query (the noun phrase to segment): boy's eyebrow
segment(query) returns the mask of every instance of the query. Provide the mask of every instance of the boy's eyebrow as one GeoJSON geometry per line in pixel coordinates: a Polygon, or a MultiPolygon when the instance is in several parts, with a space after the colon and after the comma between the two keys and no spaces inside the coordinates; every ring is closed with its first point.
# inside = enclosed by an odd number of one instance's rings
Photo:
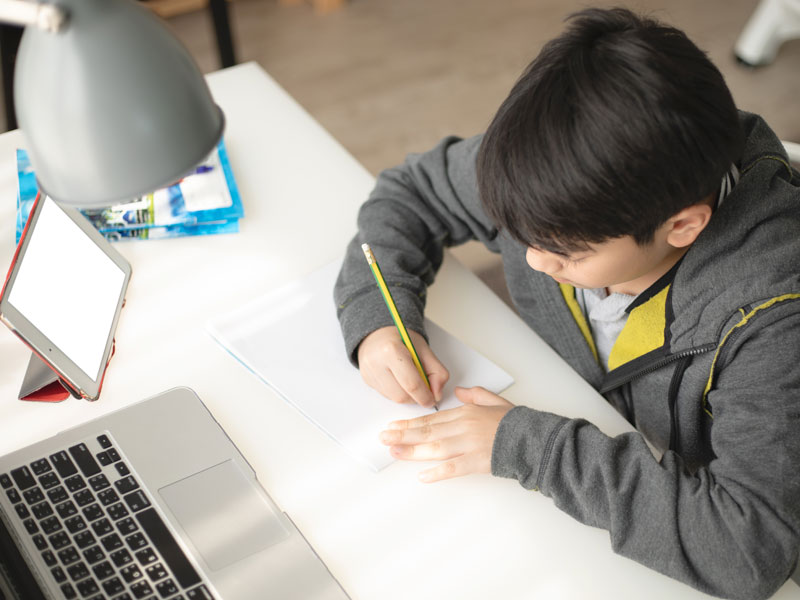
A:
{"type": "Polygon", "coordinates": [[[596,251],[589,247],[581,249],[577,249],[571,252],[569,251],[558,249],[554,249],[550,250],[542,248],[538,246],[533,245],[530,247],[535,250],[540,251],[549,252],[568,259],[576,254],[581,255],[581,254],[590,255],[594,254],[596,251]]]}

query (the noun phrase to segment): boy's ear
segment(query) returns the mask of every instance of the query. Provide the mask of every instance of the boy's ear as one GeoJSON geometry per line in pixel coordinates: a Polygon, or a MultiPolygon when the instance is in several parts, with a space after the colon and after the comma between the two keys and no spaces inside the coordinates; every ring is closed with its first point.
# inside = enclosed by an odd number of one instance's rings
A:
{"type": "Polygon", "coordinates": [[[707,225],[710,220],[713,210],[710,204],[703,202],[682,209],[667,221],[667,243],[676,248],[683,248],[692,244],[707,225]]]}

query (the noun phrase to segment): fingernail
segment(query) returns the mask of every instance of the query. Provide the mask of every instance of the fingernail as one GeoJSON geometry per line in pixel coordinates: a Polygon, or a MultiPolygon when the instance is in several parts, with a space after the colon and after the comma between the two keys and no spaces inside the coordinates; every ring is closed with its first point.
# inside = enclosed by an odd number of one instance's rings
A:
{"type": "Polygon", "coordinates": [[[385,444],[391,444],[397,437],[394,431],[383,431],[380,435],[380,440],[385,444]]]}

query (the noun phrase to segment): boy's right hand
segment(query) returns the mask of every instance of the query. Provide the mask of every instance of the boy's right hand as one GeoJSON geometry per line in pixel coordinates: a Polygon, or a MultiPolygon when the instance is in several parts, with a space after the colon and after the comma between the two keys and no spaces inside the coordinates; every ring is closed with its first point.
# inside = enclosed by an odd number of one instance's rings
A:
{"type": "Polygon", "coordinates": [[[430,390],[418,371],[409,352],[403,343],[395,326],[388,326],[374,331],[364,338],[360,344],[357,353],[358,363],[363,380],[370,386],[392,401],[399,403],[417,403],[428,408],[441,399],[442,390],[449,377],[449,372],[433,353],[424,338],[415,331],[409,331],[409,335],[430,383],[430,390]]]}

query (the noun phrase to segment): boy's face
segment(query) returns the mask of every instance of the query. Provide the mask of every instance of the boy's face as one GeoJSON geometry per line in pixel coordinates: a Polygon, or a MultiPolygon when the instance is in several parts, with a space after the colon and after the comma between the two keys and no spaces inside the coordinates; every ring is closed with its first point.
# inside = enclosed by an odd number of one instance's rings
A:
{"type": "Polygon", "coordinates": [[[684,250],[668,244],[664,238],[657,233],[655,239],[649,244],[641,246],[630,236],[616,238],[597,244],[589,244],[589,249],[585,251],[578,251],[568,256],[529,247],[526,254],[526,260],[530,267],[548,275],[560,283],[565,283],[581,288],[609,288],[614,287],[616,291],[636,295],[651,285],[672,266],[684,250]]]}

